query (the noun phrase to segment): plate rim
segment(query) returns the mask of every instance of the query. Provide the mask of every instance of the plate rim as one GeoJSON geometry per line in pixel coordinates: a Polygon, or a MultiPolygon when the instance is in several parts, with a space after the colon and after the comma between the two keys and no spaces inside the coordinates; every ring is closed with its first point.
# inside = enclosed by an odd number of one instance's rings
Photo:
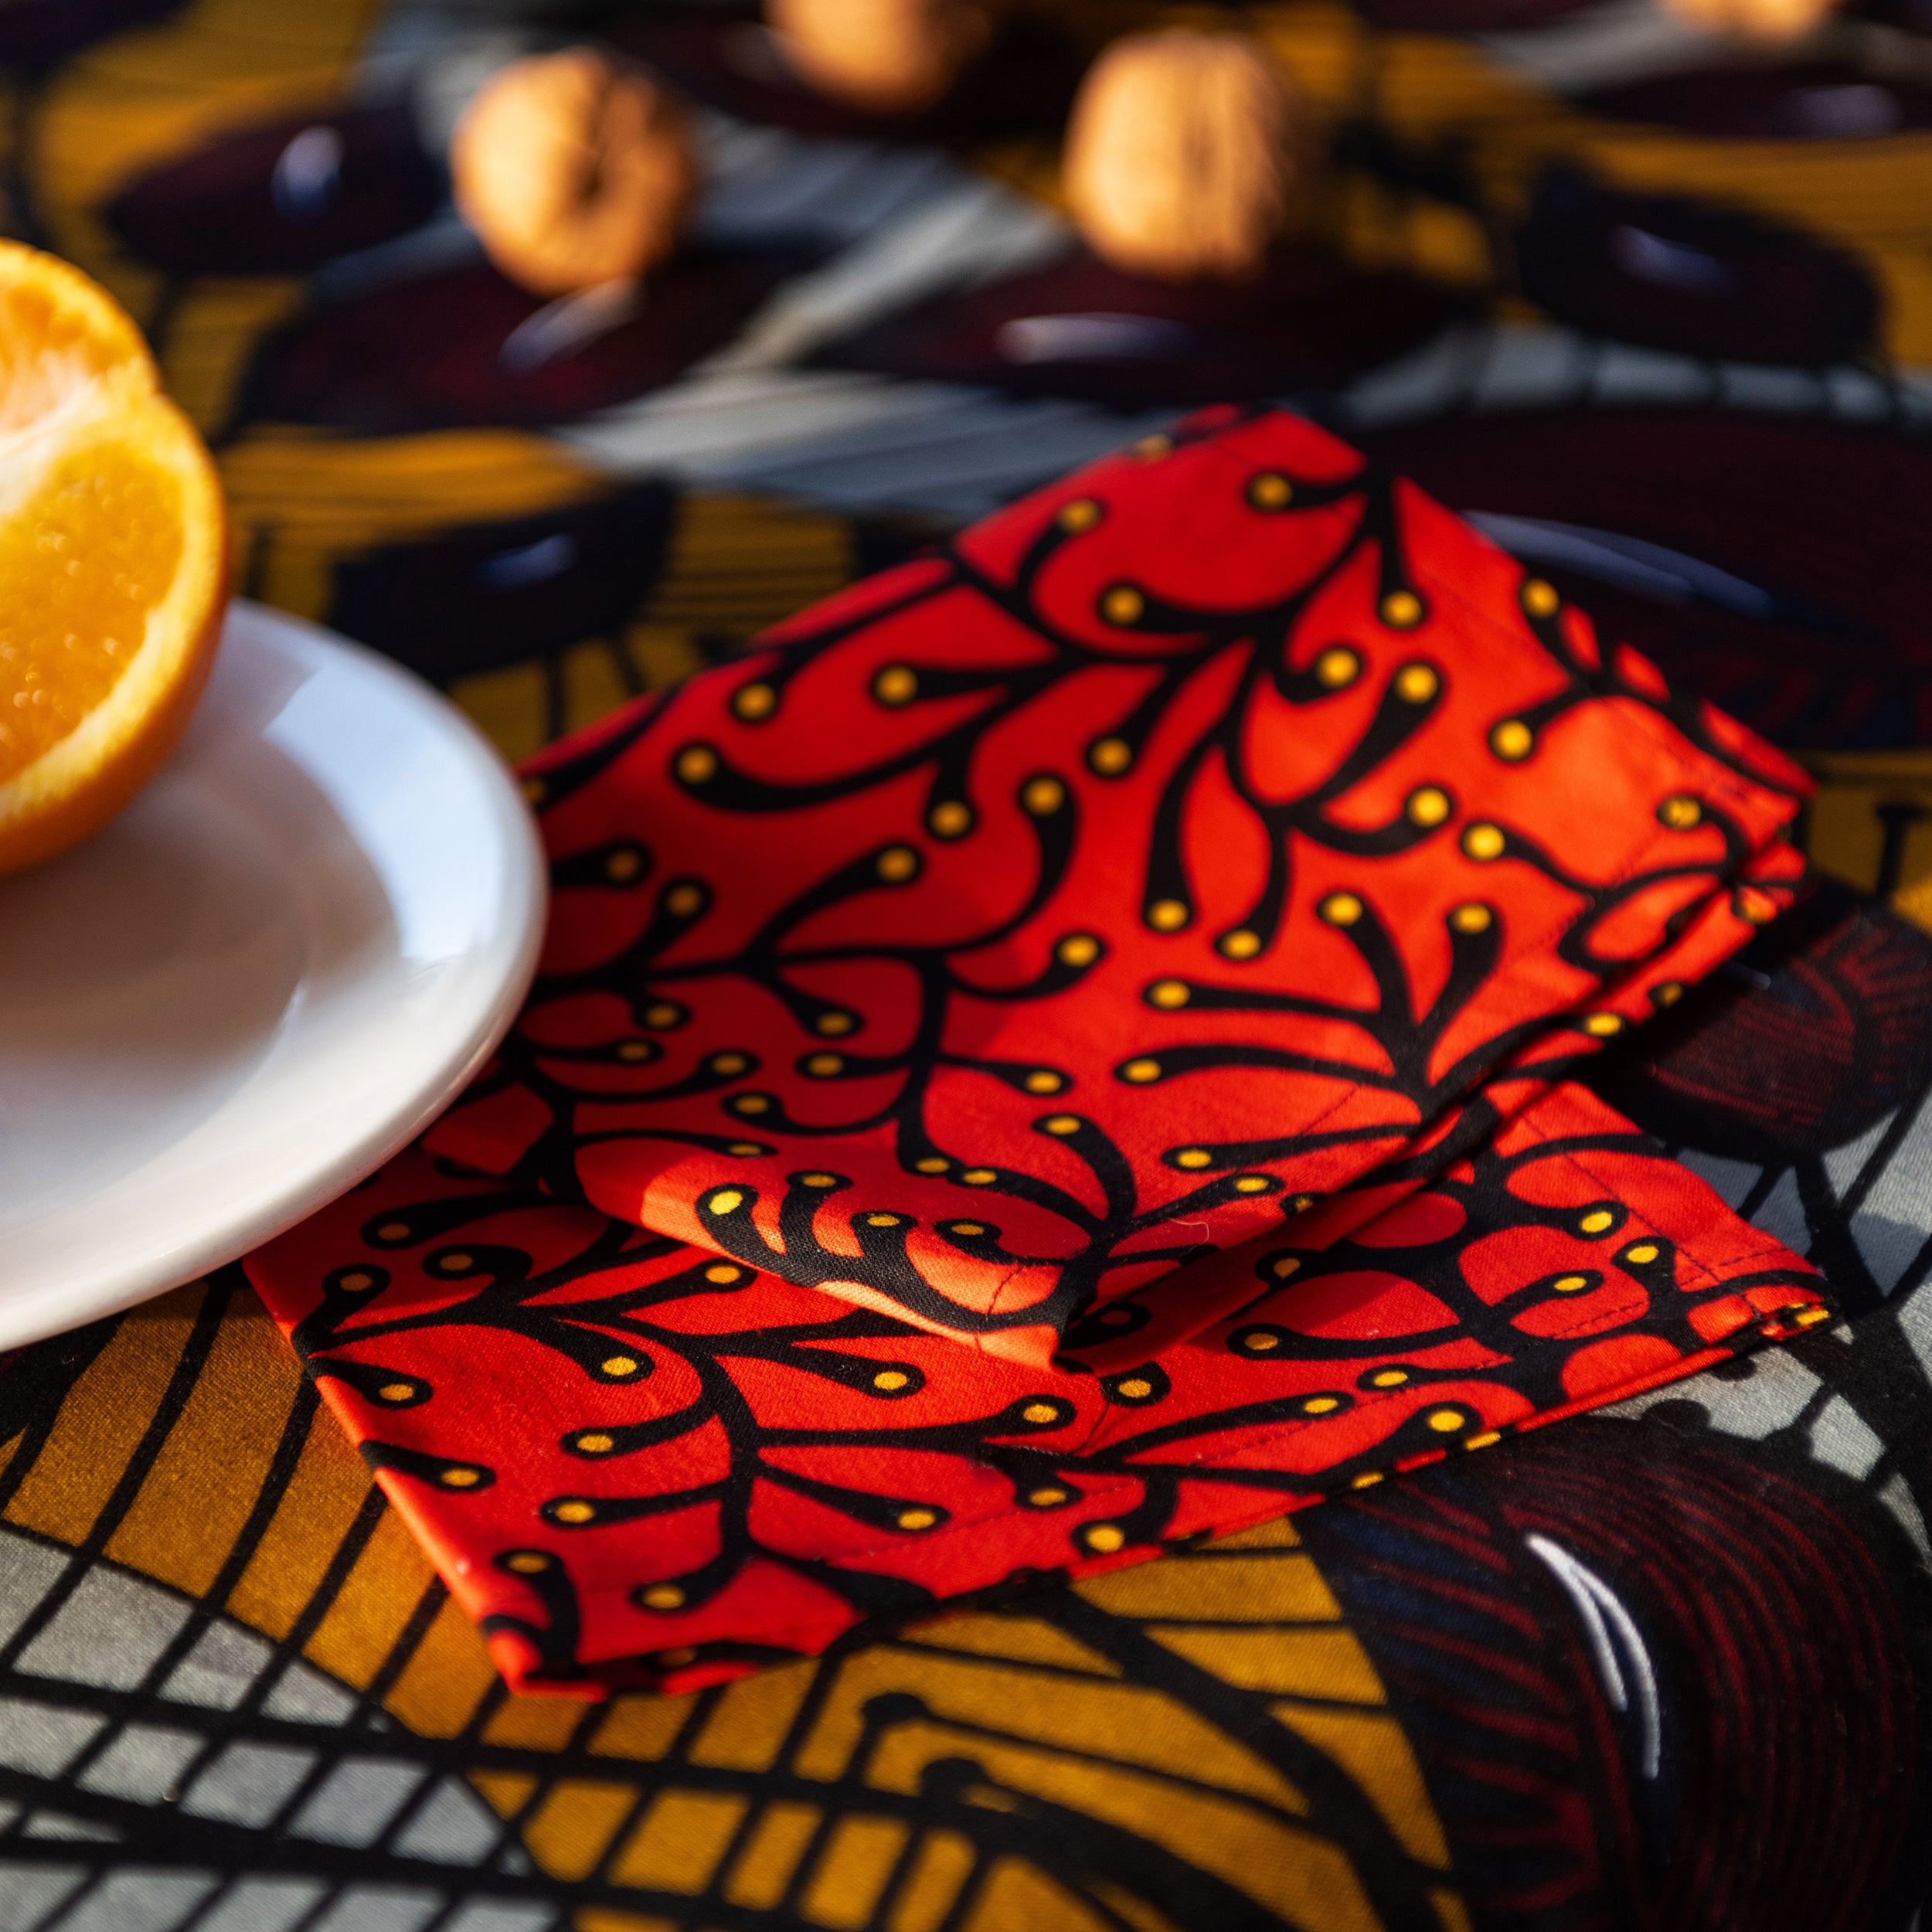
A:
{"type": "MultiPolygon", "coordinates": [[[[503,854],[502,930],[517,931],[495,991],[434,1073],[412,1083],[364,1131],[268,1190],[246,1210],[220,1218],[219,1226],[171,1240],[151,1257],[79,1288],[85,1305],[53,1310],[60,1294],[40,1287],[15,1301],[0,1283],[0,1352],[28,1345],[118,1314],[236,1262],[349,1191],[416,1138],[471,1081],[507,1032],[535,977],[547,926],[548,863],[536,825],[508,763],[478,726],[443,692],[395,659],[308,621],[240,597],[224,612],[223,648],[252,631],[291,642],[301,655],[345,658],[362,674],[388,685],[464,749],[485,798],[493,838],[503,854]]],[[[366,850],[345,821],[345,834],[366,850]]]]}

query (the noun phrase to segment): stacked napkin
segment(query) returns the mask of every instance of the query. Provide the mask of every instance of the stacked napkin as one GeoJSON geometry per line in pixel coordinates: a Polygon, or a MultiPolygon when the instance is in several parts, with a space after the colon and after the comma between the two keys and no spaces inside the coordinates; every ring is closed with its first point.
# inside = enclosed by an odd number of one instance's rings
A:
{"type": "Polygon", "coordinates": [[[1721,713],[1674,697],[1655,669],[1449,513],[1298,418],[1220,410],[1084,471],[781,627],[757,652],[638,704],[546,754],[528,772],[553,866],[553,920],[538,985],[492,1066],[420,1147],[248,1264],[319,1385],[520,1688],[694,1687],[825,1645],[848,1627],[1154,1555],[1688,1372],[1726,1352],[1825,1318],[1816,1277],[1570,1078],[1579,1062],[1675,998],[1781,909],[1802,869],[1782,835],[1808,790],[1798,770],[1721,713]]]}

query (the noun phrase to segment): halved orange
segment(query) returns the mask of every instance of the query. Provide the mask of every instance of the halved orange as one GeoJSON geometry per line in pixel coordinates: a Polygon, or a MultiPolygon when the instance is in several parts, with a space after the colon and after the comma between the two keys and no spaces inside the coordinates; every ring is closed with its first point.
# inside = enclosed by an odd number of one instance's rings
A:
{"type": "Polygon", "coordinates": [[[0,241],[0,872],[50,856],[107,822],[155,772],[179,735],[212,667],[227,583],[226,517],[217,475],[196,430],[162,392],[155,364],[136,326],[107,293],[67,263],[17,243],[0,241]]]}

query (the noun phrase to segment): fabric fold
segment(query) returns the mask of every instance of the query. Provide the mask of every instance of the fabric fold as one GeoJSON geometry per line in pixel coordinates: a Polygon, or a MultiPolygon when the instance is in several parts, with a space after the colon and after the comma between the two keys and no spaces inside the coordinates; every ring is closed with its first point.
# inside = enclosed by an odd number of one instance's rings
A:
{"type": "Polygon", "coordinates": [[[1083,472],[782,627],[755,651],[560,744],[527,769],[553,866],[553,917],[536,988],[495,1062],[421,1145],[247,1264],[320,1387],[519,1688],[590,1696],[625,1683],[687,1689],[823,1647],[866,1618],[906,1619],[1131,1560],[1471,1451],[1827,1318],[1818,1277],[1573,1079],[1588,1056],[1679,998],[1788,903],[1803,866],[1782,835],[1809,788],[1802,773],[1722,714],[1674,696],[1653,668],[1449,513],[1297,418],[1222,410],[1083,472]]]}
{"type": "Polygon", "coordinates": [[[631,1684],[687,1690],[823,1648],[862,1621],[909,1619],[1130,1561],[1410,1471],[1682,1375],[1827,1318],[1816,1276],[1582,1087],[1560,1083],[1468,1159],[1321,1252],[1279,1249],[1240,1313],[1112,1375],[1064,1375],[1009,1361],[597,1213],[413,1153],[250,1260],[249,1271],[325,1395],[519,1689],[590,1693],[631,1684]]]}

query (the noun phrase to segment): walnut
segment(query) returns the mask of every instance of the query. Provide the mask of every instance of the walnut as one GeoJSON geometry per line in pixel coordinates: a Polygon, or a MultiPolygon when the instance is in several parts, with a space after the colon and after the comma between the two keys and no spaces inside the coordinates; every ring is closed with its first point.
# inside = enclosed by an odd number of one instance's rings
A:
{"type": "Polygon", "coordinates": [[[1795,39],[1809,32],[1835,11],[1839,0],[1661,0],[1666,11],[1695,28],[1764,42],[1781,42],[1795,39]]]}
{"type": "Polygon", "coordinates": [[[961,71],[987,47],[994,29],[995,0],[766,0],[765,18],[794,69],[815,89],[868,111],[883,114],[911,114],[932,106],[947,92],[961,71]]]}
{"type": "Polygon", "coordinates": [[[533,292],[552,296],[639,275],[672,252],[699,179],[688,121],[674,96],[640,69],[590,48],[518,60],[491,78],[471,102],[454,133],[449,156],[457,202],[494,263],[508,277],[533,292]]]}
{"type": "Polygon", "coordinates": [[[1250,278],[1260,271],[1271,246],[1299,219],[1312,172],[1313,146],[1302,102],[1255,42],[1240,33],[1173,29],[1127,36],[1108,48],[1086,77],[1075,104],[1064,153],[1063,185],[1070,209],[1090,247],[1117,267],[1165,279],[1250,278]]]}

